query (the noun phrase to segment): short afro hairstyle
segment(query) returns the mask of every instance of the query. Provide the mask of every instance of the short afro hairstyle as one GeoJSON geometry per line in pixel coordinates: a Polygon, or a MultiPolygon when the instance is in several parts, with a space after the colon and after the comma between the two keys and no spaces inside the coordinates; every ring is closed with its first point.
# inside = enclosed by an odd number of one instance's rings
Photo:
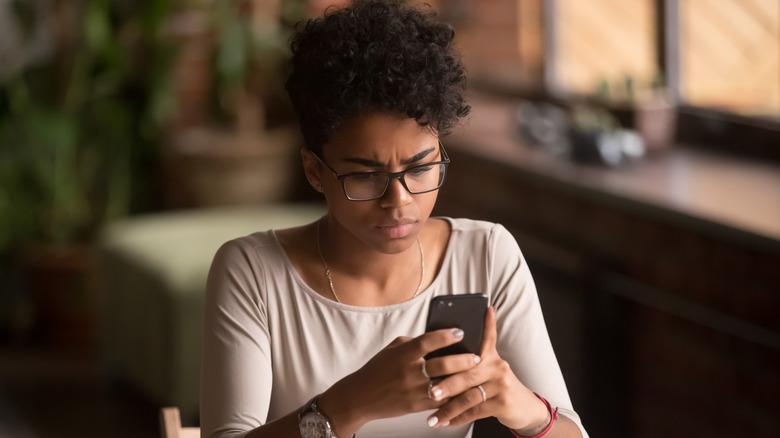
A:
{"type": "Polygon", "coordinates": [[[465,102],[466,76],[460,56],[453,44],[454,32],[451,26],[437,21],[430,6],[414,6],[399,0],[354,0],[341,9],[328,8],[322,18],[308,20],[291,39],[292,56],[291,71],[286,87],[299,118],[300,126],[307,148],[318,153],[347,118],[369,112],[403,113],[439,135],[447,135],[471,109],[465,102]]]}

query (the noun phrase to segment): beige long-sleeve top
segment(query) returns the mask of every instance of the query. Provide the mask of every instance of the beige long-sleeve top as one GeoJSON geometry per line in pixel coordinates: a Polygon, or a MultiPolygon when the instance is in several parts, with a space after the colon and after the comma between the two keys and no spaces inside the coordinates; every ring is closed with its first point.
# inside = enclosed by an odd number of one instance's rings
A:
{"type": "MultiPolygon", "coordinates": [[[[426,290],[407,302],[383,307],[359,307],[336,303],[318,294],[305,283],[294,268],[273,231],[261,232],[227,242],[216,254],[208,279],[205,307],[201,402],[201,429],[204,437],[234,437],[300,408],[309,398],[323,391],[344,376],[355,371],[398,336],[414,337],[423,333],[431,297],[441,295],[486,292],[497,313],[498,354],[509,362],[517,377],[530,389],[543,395],[563,414],[575,421],[587,438],[578,416],[574,411],[547,332],[532,276],[515,240],[503,226],[481,221],[445,218],[451,223],[452,232],[440,271],[426,290]]],[[[357,437],[466,437],[470,435],[470,426],[430,429],[425,421],[431,411],[370,422],[358,431],[357,437]]]]}

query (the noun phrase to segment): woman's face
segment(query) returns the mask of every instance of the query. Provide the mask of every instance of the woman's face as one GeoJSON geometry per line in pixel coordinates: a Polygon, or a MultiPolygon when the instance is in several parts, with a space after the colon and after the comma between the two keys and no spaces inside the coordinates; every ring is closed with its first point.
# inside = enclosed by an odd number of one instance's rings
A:
{"type": "MultiPolygon", "coordinates": [[[[389,254],[401,252],[413,244],[432,211],[439,191],[411,195],[397,178],[391,179],[385,192],[380,198],[367,201],[354,201],[347,199],[340,182],[331,170],[321,164],[309,153],[304,153],[304,163],[309,181],[317,188],[320,183],[328,205],[332,231],[352,244],[362,244],[381,252],[389,254]]],[[[427,128],[419,126],[415,120],[400,114],[375,113],[349,119],[323,148],[322,160],[340,175],[358,172],[399,172],[414,166],[441,160],[438,137],[427,128]]]]}

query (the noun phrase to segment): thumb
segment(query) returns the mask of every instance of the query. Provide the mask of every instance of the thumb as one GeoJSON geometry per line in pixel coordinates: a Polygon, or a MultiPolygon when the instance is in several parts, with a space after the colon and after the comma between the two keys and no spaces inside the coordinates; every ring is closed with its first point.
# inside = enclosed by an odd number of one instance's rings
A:
{"type": "Polygon", "coordinates": [[[413,338],[405,336],[400,336],[396,338],[389,344],[388,343],[388,347],[393,347],[401,345],[406,343],[412,340],[413,338]]]}
{"type": "Polygon", "coordinates": [[[491,351],[494,351],[496,347],[497,335],[495,311],[494,307],[490,306],[486,311],[484,332],[481,355],[482,356],[491,351]]]}

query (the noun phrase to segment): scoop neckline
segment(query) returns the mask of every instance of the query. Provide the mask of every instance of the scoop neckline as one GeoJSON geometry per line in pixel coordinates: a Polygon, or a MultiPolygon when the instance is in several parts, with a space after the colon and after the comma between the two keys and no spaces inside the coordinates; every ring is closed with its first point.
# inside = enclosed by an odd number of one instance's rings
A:
{"type": "Polygon", "coordinates": [[[340,303],[322,296],[304,281],[299,272],[295,268],[286,251],[282,245],[276,233],[277,229],[271,229],[270,231],[277,248],[282,255],[285,266],[301,289],[304,293],[322,304],[339,309],[344,310],[363,313],[386,313],[401,310],[427,300],[428,296],[436,289],[441,281],[442,273],[450,263],[452,255],[453,241],[455,228],[453,219],[449,217],[437,217],[432,218],[445,220],[450,226],[450,234],[449,239],[441,265],[432,282],[416,296],[404,302],[382,306],[358,306],[340,303]]]}

